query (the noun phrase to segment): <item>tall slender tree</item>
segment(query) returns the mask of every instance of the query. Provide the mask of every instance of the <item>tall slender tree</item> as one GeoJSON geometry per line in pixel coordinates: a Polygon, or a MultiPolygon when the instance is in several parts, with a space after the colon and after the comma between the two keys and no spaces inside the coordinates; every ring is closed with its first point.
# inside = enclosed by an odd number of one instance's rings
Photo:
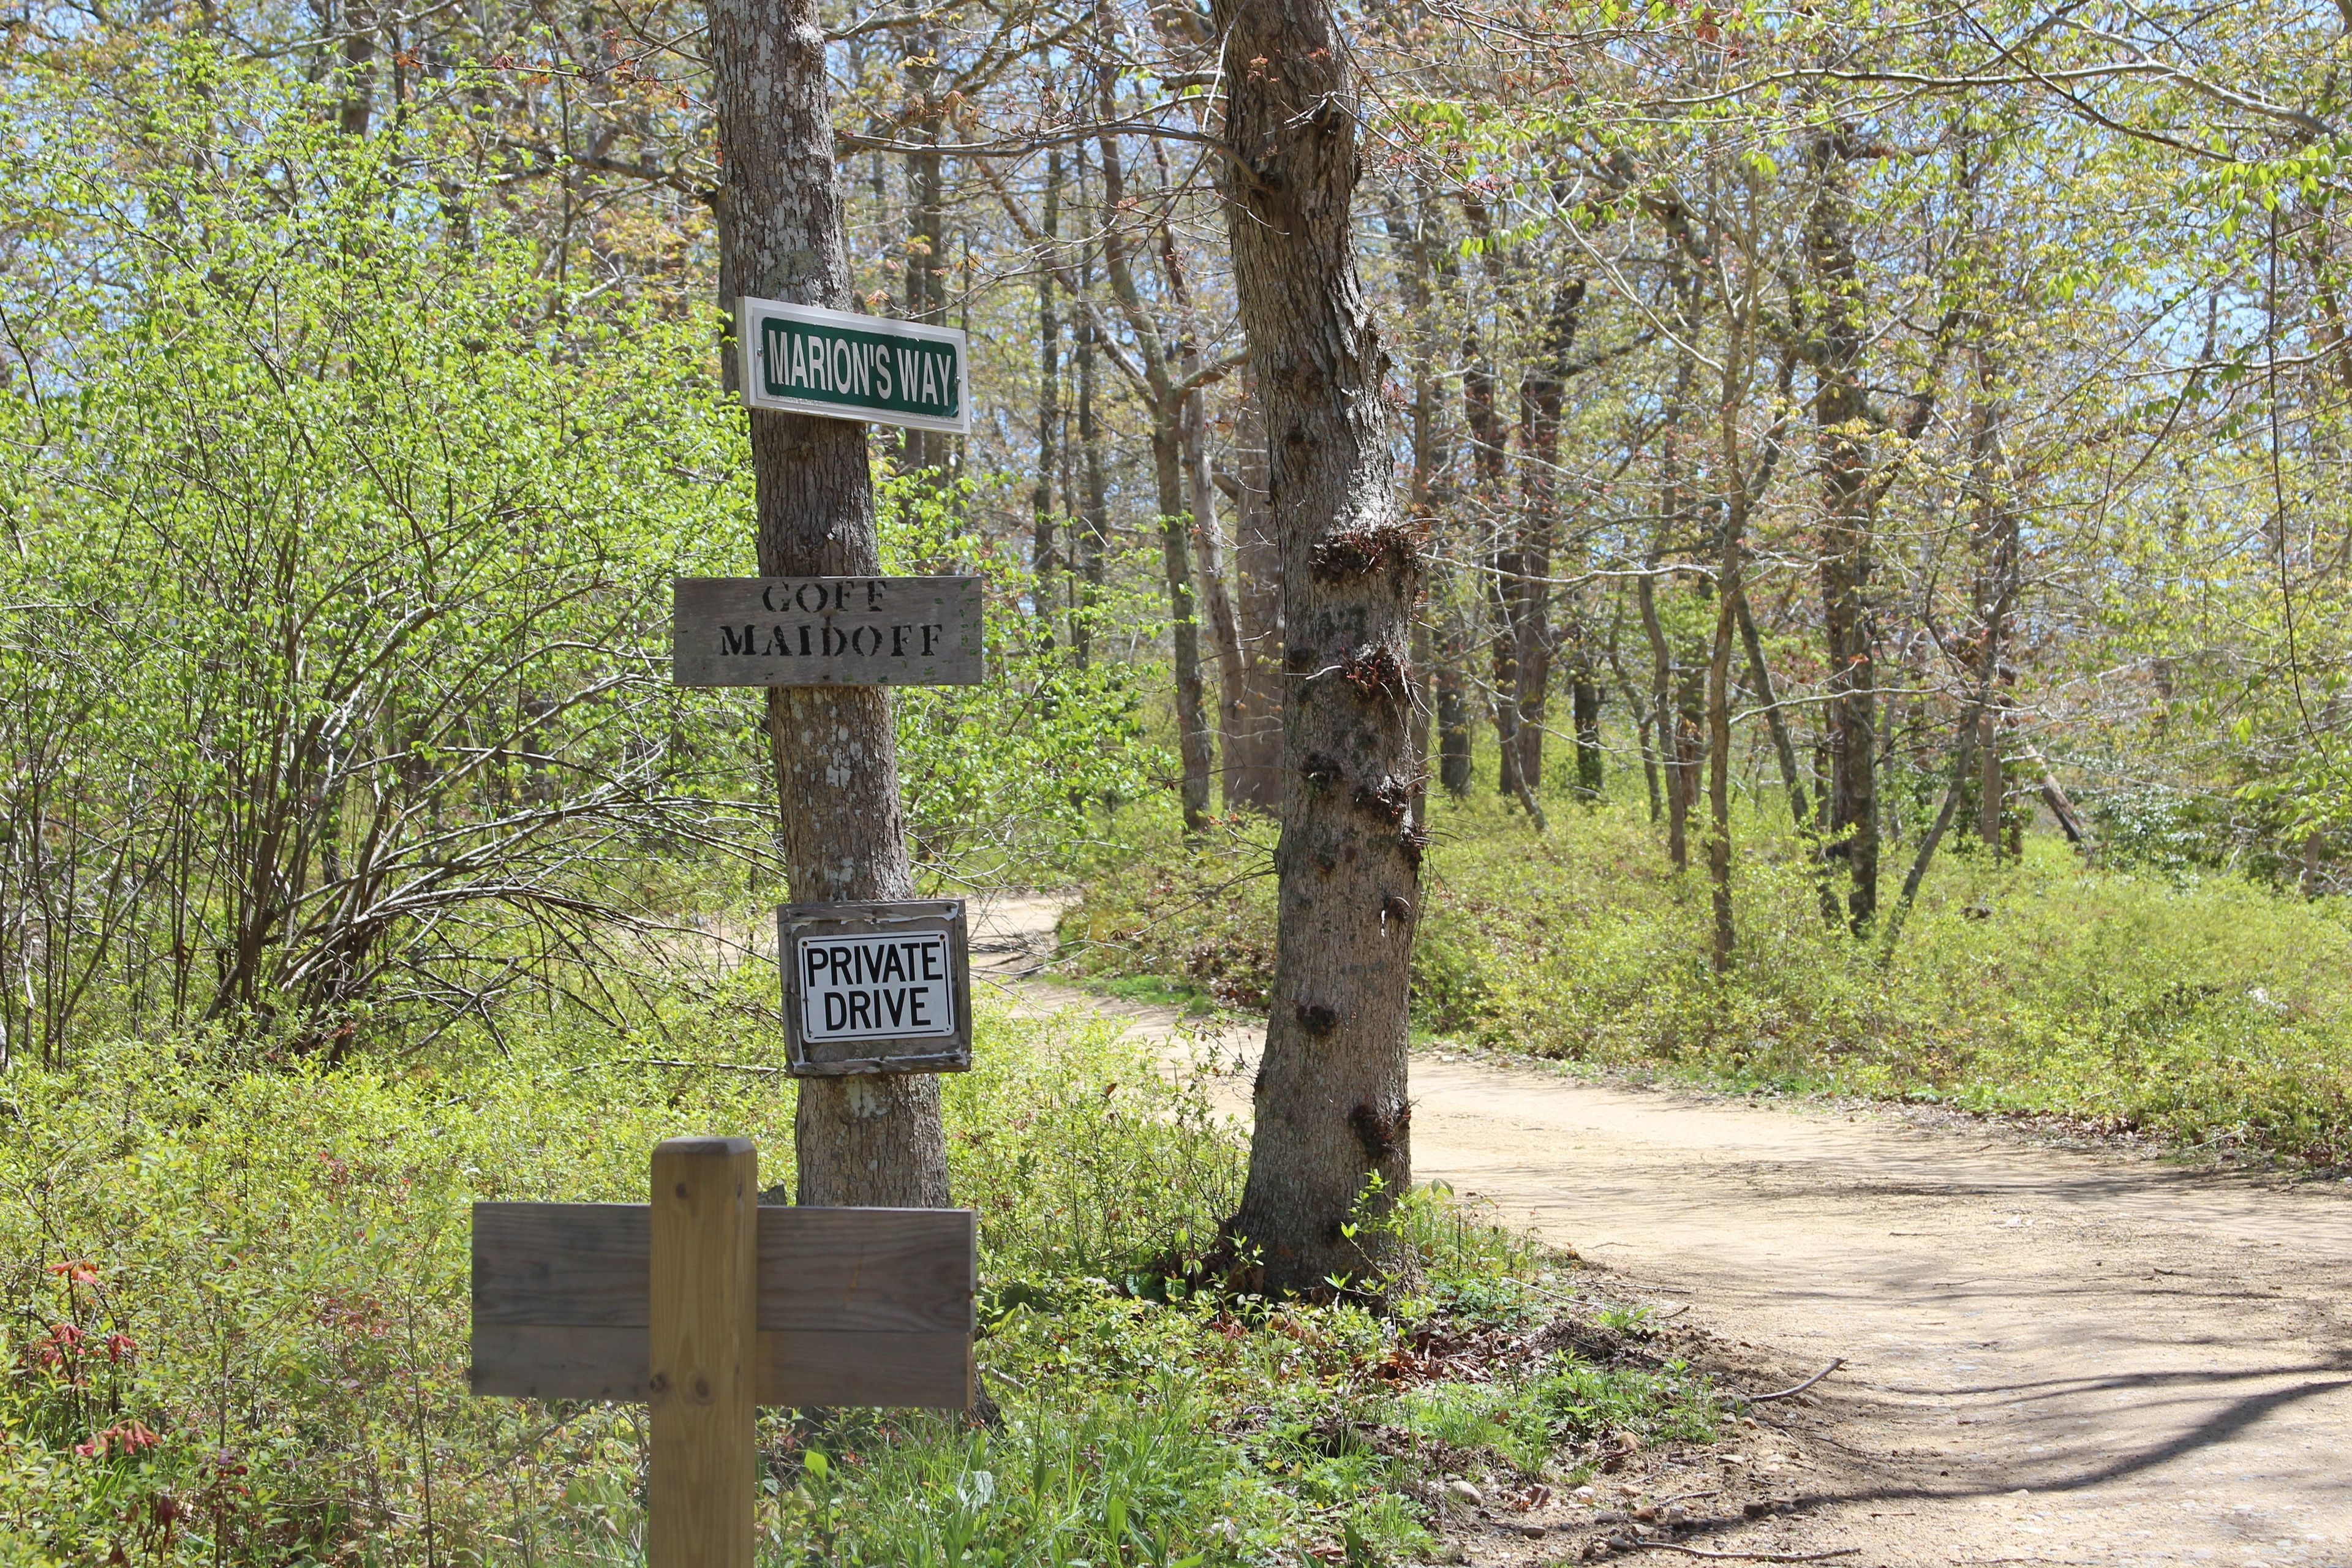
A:
{"type": "Polygon", "coordinates": [[[1874,921],[1878,895],[1879,836],[1876,760],[1878,721],[1875,627],[1870,592],[1876,554],[1869,500],[1869,439],[1859,269],[1853,241],[1852,132],[1842,125],[1829,125],[1811,136],[1806,158],[1816,185],[1804,235],[1816,300],[1814,421],[1822,479],[1820,575],[1830,688],[1825,717],[1830,764],[1825,849],[1847,868],[1846,920],[1859,935],[1874,921]]]}
{"type": "MultiPolygon", "coordinates": [[[[724,157],[725,275],[742,292],[842,310],[851,304],[821,16],[814,0],[716,0],[708,13],[724,157]]],[[[793,897],[803,903],[907,899],[914,890],[899,786],[891,692],[879,687],[772,687],[767,710],[781,795],[780,837],[793,897]]],[[[815,1205],[943,1206],[950,1198],[937,1078],[925,1074],[800,1079],[795,1136],[797,1202],[815,1205]]],[[[881,568],[866,429],[858,423],[755,409],[749,414],[757,494],[759,570],[769,576],[876,575],[881,568]]]]}
{"type": "Polygon", "coordinates": [[[1360,170],[1360,68],[1324,0],[1216,0],[1213,17],[1226,47],[1223,170],[1236,289],[1267,426],[1274,521],[1282,556],[1286,700],[1276,973],[1245,1191],[1232,1230],[1257,1251],[1266,1289],[1297,1291],[1403,1263],[1382,1217],[1410,1180],[1410,1103],[1407,1092],[1408,962],[1419,914],[1422,837],[1412,822],[1409,647],[1421,553],[1391,486],[1391,419],[1381,392],[1388,366],[1358,274],[1352,205],[1360,170]]]}
{"type": "Polygon", "coordinates": [[[1054,247],[1058,240],[1063,166],[1061,150],[1057,145],[1049,156],[1041,224],[1045,254],[1037,269],[1038,341],[1037,459],[1032,484],[1033,552],[1037,617],[1045,638],[1050,643],[1056,630],[1061,562],[1054,490],[1062,426],[1060,353],[1063,333],[1056,305],[1054,247]]]}

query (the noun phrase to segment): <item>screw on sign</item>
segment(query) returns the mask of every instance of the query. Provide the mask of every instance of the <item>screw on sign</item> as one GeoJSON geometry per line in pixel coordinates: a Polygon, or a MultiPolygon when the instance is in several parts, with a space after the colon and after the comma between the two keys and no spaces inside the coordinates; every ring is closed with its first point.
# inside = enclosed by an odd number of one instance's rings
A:
{"type": "Polygon", "coordinates": [[[648,1402],[649,1405],[648,1554],[650,1568],[752,1568],[754,1537],[755,1405],[968,1408],[971,1399],[976,1223],[972,1211],[760,1205],[755,1148],[740,1137],[666,1140],[652,1153],[649,1205],[482,1203],[474,1205],[471,1390],[478,1395],[648,1402]]]}

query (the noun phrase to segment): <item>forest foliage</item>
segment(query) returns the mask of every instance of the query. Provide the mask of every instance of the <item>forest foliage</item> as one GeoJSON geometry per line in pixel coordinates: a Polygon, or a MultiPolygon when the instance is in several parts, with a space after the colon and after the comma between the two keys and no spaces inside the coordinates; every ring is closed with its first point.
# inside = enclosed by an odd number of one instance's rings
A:
{"type": "MultiPolygon", "coordinates": [[[[1465,788],[1475,725],[1503,791],[1643,767],[1668,858],[1713,879],[1715,968],[1742,962],[1729,900],[1737,794],[1780,791],[1864,940],[1950,837],[2012,838],[2035,814],[2107,847],[2332,893],[2346,810],[2342,395],[2336,14],[1676,5],[1388,10],[1344,17],[1369,92],[1357,246],[1391,355],[1396,472],[1432,567],[1415,669],[1433,779],[1465,788]]],[[[747,890],[775,880],[750,708],[661,679],[663,578],[750,565],[742,432],[720,384],[714,121],[690,5],[576,16],[364,6],[112,13],[27,3],[5,25],[0,508],[8,529],[0,834],[0,1019],[6,1052],[55,1059],[77,1037],[234,1018],[308,1051],[422,1039],[509,996],[572,995],[658,969],[663,924],[636,872],[662,858],[747,890]]],[[[949,879],[1049,880],[1102,826],[1097,806],[1171,784],[1189,813],[1273,805],[1283,683],[1263,435],[1222,247],[1204,16],[1108,5],[839,13],[833,55],[852,266],[862,307],[970,329],[982,415],[971,438],[882,438],[897,563],[989,573],[994,680],[978,692],[911,696],[901,718],[919,857],[949,879]]]]}
{"type": "MultiPolygon", "coordinates": [[[[34,1561],[605,1558],[630,1550],[641,1447],[628,1414],[469,1403],[459,1379],[462,1204],[476,1195],[627,1196],[655,1136],[721,1121],[790,1161],[767,982],[744,979],[780,878],[771,749],[754,700],[667,682],[667,579],[755,565],[744,426],[725,388],[719,147],[699,6],[17,3],[0,17],[0,1550],[34,1561]]],[[[1393,482],[1428,571],[1404,684],[1424,764],[1403,810],[1432,893],[1415,984],[1423,1025],[1497,1046],[1774,1085],[1939,1097],[2344,1159],[2351,552],[2345,457],[2345,10],[2321,6],[1463,4],[1339,8],[1363,102],[1353,254],[1389,362],[1393,482]]],[[[1284,62],[1225,58],[1202,6],[1043,4],[828,8],[845,216],[859,306],[970,331],[979,416],[970,438],[875,435],[886,567],[987,578],[988,682],[897,698],[911,844],[938,891],[1094,879],[1085,925],[1120,956],[1257,1005],[1271,981],[1265,815],[1280,805],[1287,674],[1265,407],[1241,342],[1220,191],[1219,82],[1284,62]]],[[[1722,1413],[1703,1380],[1553,1353],[1491,1384],[1390,1376],[1430,1324],[1517,1333],[1542,1314],[1540,1265],[1490,1235],[1449,1257],[1436,1194],[1398,1210],[1431,1284],[1381,1320],[1348,1305],[1232,1310],[1171,1287],[1233,1208],[1238,1147],[1125,1047],[998,1019],[979,1074],[948,1088],[953,1180],[985,1216],[1002,1426],[893,1423],[820,1458],[782,1421],[768,1428],[774,1549],[877,1561],[1367,1561],[1426,1545],[1412,1467],[1319,1423],[1329,1411],[1517,1484],[1591,1464],[1611,1433],[1698,1438],[1722,1413]]]]}
{"type": "MultiPolygon", "coordinates": [[[[2021,864],[1964,848],[1927,881],[1899,948],[1861,947],[1822,921],[1806,845],[1780,822],[1742,821],[1763,852],[1744,867],[1736,889],[1741,927],[1758,959],[1720,978],[1706,963],[1706,902],[1658,858],[1638,795],[1579,804],[1560,789],[1542,838],[1492,796],[1436,809],[1429,901],[1413,958],[1413,1026],[1423,1043],[1559,1060],[1577,1070],[1667,1079],[1738,1093],[1834,1093],[2042,1119],[2060,1132],[2334,1167],[2352,1163],[2352,1001],[2344,984],[2352,941],[2343,905],[2190,867],[2086,867],[2055,837],[2027,840],[2021,864]]],[[[1255,1012],[1273,983],[1274,884],[1267,832],[1246,822],[1190,845],[1170,827],[1134,825],[1139,854],[1094,878],[1061,928],[1066,963],[1105,984],[1144,974],[1171,983],[1170,1000],[1212,1014],[1255,1012]]]]}
{"type": "MultiPolygon", "coordinates": [[[[514,1028],[510,1047],[410,1064],[278,1067],[236,1055],[121,1047],[8,1082],[0,1159],[0,1293],[11,1372],[0,1387],[0,1560],[12,1563],[595,1563],[643,1561],[645,1426],[642,1406],[471,1398],[467,1387],[467,1203],[512,1196],[614,1203],[641,1196],[646,1149],[677,1126],[727,1125],[756,1139],[766,1171],[791,1170],[792,1106],[760,1075],[706,1063],[781,1052],[727,1006],[694,1008],[700,1061],[653,1062],[595,1019],[514,1028]]],[[[851,1413],[814,1427],[781,1410],[761,1415],[761,1561],[915,1564],[1263,1562],[1309,1548],[1393,1561],[1428,1547],[1428,1523],[1411,1498],[1453,1476],[1503,1489],[1581,1479],[1622,1444],[1704,1439],[1736,1413],[1735,1399],[1678,1363],[1612,1356],[1610,1334],[1640,1327],[1622,1311],[1580,1351],[1564,1338],[1498,1368],[1420,1360],[1430,1343],[1519,1342],[1563,1317],[1564,1289],[1517,1241],[1424,1191],[1399,1216],[1425,1276],[1389,1313],[1190,1293],[1184,1280],[1239,1191],[1241,1142],[1212,1112],[1202,1079],[1173,1081],[1150,1047],[1097,1021],[1015,1019],[990,1010],[978,1035],[979,1069],[945,1080],[955,1191],[980,1216],[988,1263],[978,1352],[989,1419],[911,1412],[851,1413]],[[1392,1452],[1347,1436],[1358,1426],[1409,1443],[1392,1452]]]]}

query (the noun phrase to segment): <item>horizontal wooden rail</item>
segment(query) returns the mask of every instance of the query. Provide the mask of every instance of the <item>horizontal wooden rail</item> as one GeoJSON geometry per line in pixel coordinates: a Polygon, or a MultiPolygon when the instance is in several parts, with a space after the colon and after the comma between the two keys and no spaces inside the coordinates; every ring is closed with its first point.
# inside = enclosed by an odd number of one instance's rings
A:
{"type": "MultiPolygon", "coordinates": [[[[758,1209],[757,1400],[762,1405],[965,1407],[971,1401],[977,1223],[969,1210],[835,1209],[767,1205],[758,1209]]],[[[482,1203],[474,1205],[472,1391],[482,1395],[624,1401],[647,1398],[651,1230],[647,1205],[482,1203]]]]}

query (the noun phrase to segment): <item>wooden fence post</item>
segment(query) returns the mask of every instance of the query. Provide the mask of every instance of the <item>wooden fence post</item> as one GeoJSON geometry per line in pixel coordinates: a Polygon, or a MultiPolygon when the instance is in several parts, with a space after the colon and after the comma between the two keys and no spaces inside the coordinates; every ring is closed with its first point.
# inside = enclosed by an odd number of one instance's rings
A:
{"type": "Polygon", "coordinates": [[[756,1152],[746,1138],[668,1139],[656,1148],[651,1161],[649,1389],[651,1411],[648,1552],[649,1568],[752,1568],[754,1536],[758,1192],[756,1152]]]}

